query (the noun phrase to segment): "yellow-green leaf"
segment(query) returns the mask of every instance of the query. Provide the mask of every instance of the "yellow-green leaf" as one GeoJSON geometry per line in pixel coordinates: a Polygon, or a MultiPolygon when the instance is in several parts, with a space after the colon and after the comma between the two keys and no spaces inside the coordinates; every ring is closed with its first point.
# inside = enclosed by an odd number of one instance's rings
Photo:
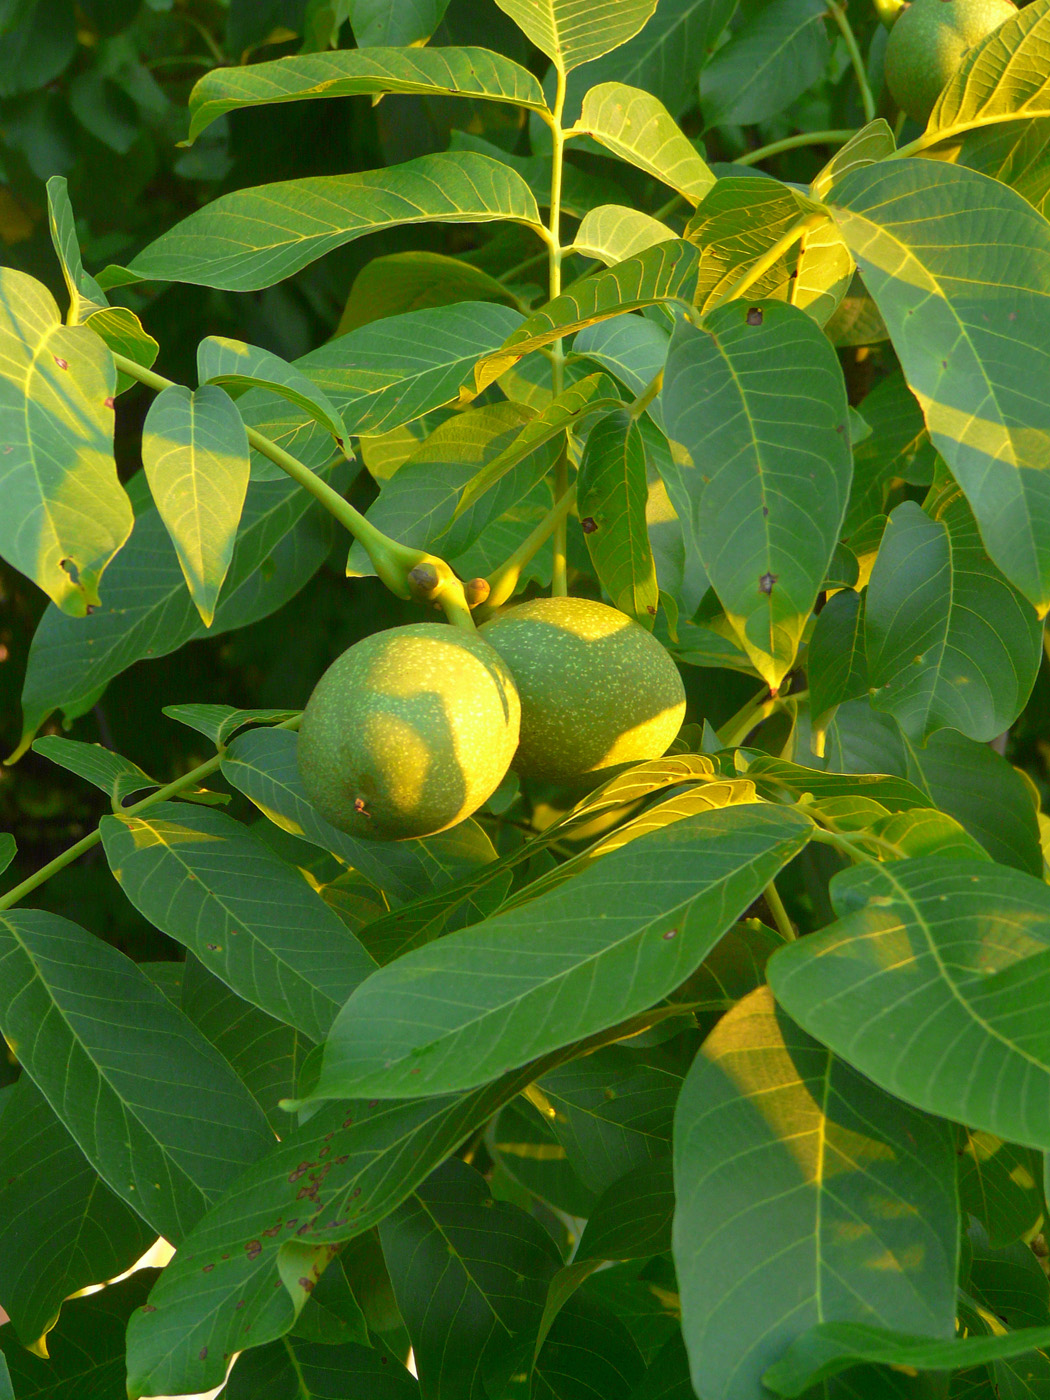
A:
{"type": "Polygon", "coordinates": [[[676,190],[695,205],[715,182],[714,175],[662,103],[649,93],[620,83],[610,82],[591,87],[584,98],[581,115],[569,135],[588,135],[620,157],[676,190]]]}
{"type": "Polygon", "coordinates": [[[173,384],[153,401],[142,432],[142,458],[150,489],[176,551],[188,587],[205,626],[212,624],[218,595],[230,564],[248,484],[250,467],[246,428],[235,405],[223,389],[209,384],[195,391],[173,384]]]}
{"type": "Polygon", "coordinates": [[[587,213],[581,221],[573,241],[573,251],[611,265],[625,260],[659,243],[677,239],[675,232],[665,224],[647,214],[620,205],[608,204],[598,206],[587,213]]]}
{"type": "Polygon", "coordinates": [[[1050,115],[1050,0],[1037,0],[996,28],[970,51],[957,73],[939,97],[931,115],[924,144],[933,136],[940,140],[961,130],[1023,118],[1050,115]]]}
{"type": "Polygon", "coordinates": [[[117,476],[112,447],[116,374],[111,355],[93,332],[82,326],[64,326],[56,303],[47,288],[23,272],[0,267],[0,497],[0,552],[13,566],[35,581],[64,612],[80,617],[99,602],[99,581],[106,566],[127,539],[133,520],[131,504],[117,476]]]}
{"type": "Polygon", "coordinates": [[[655,10],[657,0],[497,0],[499,7],[510,16],[536,46],[553,61],[557,69],[566,72],[621,46],[641,30],[655,10]]]}

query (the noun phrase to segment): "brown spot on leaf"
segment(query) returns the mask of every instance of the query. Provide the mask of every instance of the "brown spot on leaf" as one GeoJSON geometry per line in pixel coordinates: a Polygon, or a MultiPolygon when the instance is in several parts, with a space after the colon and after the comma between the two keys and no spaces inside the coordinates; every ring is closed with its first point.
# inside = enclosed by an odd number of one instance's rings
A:
{"type": "Polygon", "coordinates": [[[778,576],[771,573],[767,573],[762,575],[759,581],[759,591],[768,595],[772,593],[775,584],[777,580],[778,576]]]}
{"type": "Polygon", "coordinates": [[[758,326],[762,325],[764,319],[762,310],[756,307],[752,307],[747,310],[745,321],[748,326],[758,326]]]}
{"type": "Polygon", "coordinates": [[[58,356],[54,356],[54,361],[58,368],[62,370],[68,370],[69,366],[66,360],[58,356]]]}

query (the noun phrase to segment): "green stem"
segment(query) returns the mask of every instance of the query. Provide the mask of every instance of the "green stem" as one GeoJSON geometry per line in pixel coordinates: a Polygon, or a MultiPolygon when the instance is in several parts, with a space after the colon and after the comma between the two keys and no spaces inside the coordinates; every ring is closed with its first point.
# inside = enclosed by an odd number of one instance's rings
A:
{"type": "Polygon", "coordinates": [[[719,304],[739,298],[756,285],[784,254],[788,252],[803,236],[808,229],[817,225],[824,220],[825,215],[808,215],[790,229],[769,249],[751,267],[729,290],[721,299],[719,304]]]}
{"type": "Polygon", "coordinates": [[[632,402],[628,407],[627,412],[632,419],[637,419],[642,415],[662,390],[664,371],[662,367],[646,387],[632,402]]]}
{"type": "Polygon", "coordinates": [[[777,700],[771,696],[768,687],[764,687],[753,696],[717,731],[719,740],[723,747],[730,748],[742,743],[752,729],[769,715],[777,705],[777,700]]]}
{"type": "Polygon", "coordinates": [[[858,84],[866,122],[874,120],[876,113],[876,104],[869,84],[865,65],[844,5],[835,0],[828,0],[829,9],[843,37],[858,84]]]}
{"type": "Polygon", "coordinates": [[[750,166],[785,151],[813,145],[833,144],[846,141],[856,134],[854,128],[846,129],[830,129],[796,134],[755,149],[739,157],[734,158],[733,164],[750,166]]]}
{"type": "MultiPolygon", "coordinates": [[[[552,167],[549,230],[549,295],[551,300],[560,295],[563,252],[560,227],[565,138],[562,121],[566,91],[566,74],[559,65],[557,72],[557,86],[552,112],[552,167]]],[[[567,512],[555,524],[553,542],[552,596],[567,596],[567,512]]],[[[562,339],[558,339],[551,344],[552,392],[556,398],[563,391],[565,357],[562,339]]],[[[554,491],[555,499],[560,502],[568,490],[568,462],[564,447],[555,466],[554,491]]]]}
{"type": "MultiPolygon", "coordinates": [[[[378,576],[395,595],[404,599],[414,597],[408,582],[408,573],[423,561],[433,563],[451,576],[447,565],[424,552],[403,546],[381,532],[326,482],[292,455],[253,428],[246,428],[249,443],[317,499],[365,549],[378,576]]],[[[158,392],[174,386],[174,382],[115,352],[113,357],[118,369],[158,392]]]]}
{"type": "Polygon", "coordinates": [[[774,882],[770,881],[763,893],[778,930],[787,941],[793,941],[797,936],[796,932],[774,882]]]}
{"type": "Polygon", "coordinates": [[[486,615],[489,610],[500,606],[512,596],[524,567],[534,556],[561,523],[566,521],[574,503],[576,493],[574,486],[567,489],[544,518],[514,552],[489,578],[490,591],[485,604],[486,615]]]}

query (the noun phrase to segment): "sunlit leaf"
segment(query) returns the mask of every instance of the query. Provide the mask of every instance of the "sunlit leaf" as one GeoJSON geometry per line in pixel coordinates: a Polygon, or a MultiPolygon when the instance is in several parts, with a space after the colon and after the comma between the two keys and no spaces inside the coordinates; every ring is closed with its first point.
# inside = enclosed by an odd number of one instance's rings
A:
{"type": "Polygon", "coordinates": [[[221,196],[162,234],[124,268],[109,268],[101,279],[108,287],[143,280],[178,281],[236,291],[256,290],[280,282],[326,253],[374,231],[409,223],[468,223],[510,220],[536,227],[541,223],[535,199],[521,177],[504,164],[473,152],[429,154],[387,169],[351,174],[310,177],[239,190],[221,196]]]}
{"type": "Polygon", "coordinates": [[[715,182],[715,176],[660,101],[647,92],[618,83],[604,83],[591,88],[584,98],[581,114],[572,132],[592,137],[618,157],[631,163],[675,190],[695,205],[715,182]]]}
{"type": "Polygon", "coordinates": [[[496,0],[500,8],[511,17],[533,43],[554,62],[561,72],[567,72],[623,44],[642,29],[656,7],[656,0],[496,0]]]}
{"type": "Polygon", "coordinates": [[[1050,7],[1045,0],[1038,0],[994,28],[966,53],[956,73],[937,99],[927,127],[928,137],[944,137],[966,127],[975,127],[1027,117],[1050,116],[1050,78],[1046,64],[1050,35],[1050,7]]]}
{"type": "Polygon", "coordinates": [[[199,343],[197,354],[198,376],[201,384],[215,384],[226,389],[243,391],[255,387],[275,393],[303,410],[332,436],[340,450],[345,447],[347,431],[338,412],[320,389],[295,367],[266,350],[224,337],[208,336],[199,343]]]}
{"type": "Polygon", "coordinates": [[[678,238],[671,228],[641,211],[633,210],[620,205],[601,205],[587,212],[577,229],[573,242],[574,251],[611,265],[623,261],[659,243],[678,238]]]}
{"type": "Polygon", "coordinates": [[[1008,579],[1043,611],[1050,602],[1050,401],[1030,391],[1050,369],[1050,354],[1044,330],[1050,307],[1050,227],[1020,195],[991,179],[961,167],[920,160],[891,160],[850,172],[829,195],[829,207],[888,326],[908,383],[923,409],[931,438],[969,499],[987,551],[1008,579]],[[1009,229],[1008,237],[989,240],[983,231],[991,227],[1009,229]]]}
{"type": "Polygon", "coordinates": [[[427,95],[456,95],[507,102],[540,111],[546,107],[539,81],[525,69],[497,52],[481,48],[372,47],[297,55],[241,67],[212,69],[196,84],[188,99],[191,118],[189,144],[214,120],[226,112],[240,108],[308,99],[344,97],[357,94],[408,93],[427,95]]]}
{"type": "Polygon", "coordinates": [[[85,326],[63,326],[59,310],[47,288],[21,271],[0,267],[0,483],[5,507],[0,519],[0,550],[6,560],[39,585],[64,611],[79,619],[99,603],[99,583],[104,569],[128,537],[132,524],[131,504],[117,477],[113,454],[113,398],[117,378],[110,353],[85,326]]]}

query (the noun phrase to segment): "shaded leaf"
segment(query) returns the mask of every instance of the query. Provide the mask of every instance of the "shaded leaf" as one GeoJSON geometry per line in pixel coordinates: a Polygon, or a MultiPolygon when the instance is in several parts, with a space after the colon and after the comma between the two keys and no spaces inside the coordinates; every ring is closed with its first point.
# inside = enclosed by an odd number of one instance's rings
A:
{"type": "Polygon", "coordinates": [[[372,258],[355,277],[336,332],[340,336],[363,325],[397,314],[464,301],[492,301],[515,305],[514,293],[484,270],[456,258],[433,252],[414,250],[372,258]]]}
{"type": "Polygon", "coordinates": [[[784,110],[822,75],[828,62],[829,46],[824,20],[826,12],[820,0],[773,0],[764,6],[753,10],[740,28],[703,68],[701,79],[701,107],[708,127],[730,124],[746,125],[763,121],[784,110]]]}
{"type": "Polygon", "coordinates": [[[385,1350],[351,1342],[334,1345],[323,1345],[293,1337],[243,1352],[236,1363],[228,1384],[222,1392],[223,1400],[343,1400],[349,1393],[364,1400],[419,1400],[420,1391],[411,1373],[385,1350]]]}
{"type": "Polygon", "coordinates": [[[921,409],[900,371],[894,371],[865,396],[863,403],[864,416],[872,431],[854,450],[854,474],[849,505],[843,529],[847,538],[885,508],[889,487],[896,478],[922,483],[931,481],[937,455],[929,439],[921,409]]]}
{"type": "Polygon", "coordinates": [[[587,548],[599,580],[615,607],[652,631],[659,598],[655,564],[647,530],[646,509],[648,493],[644,444],[635,419],[625,410],[616,410],[599,419],[591,428],[580,463],[577,484],[577,510],[584,525],[587,548]]]}
{"type": "Polygon", "coordinates": [[[307,99],[343,97],[357,94],[410,93],[426,96],[454,95],[507,102],[535,110],[547,109],[538,80],[526,69],[501,54],[483,48],[362,46],[358,37],[358,49],[297,55],[248,66],[214,69],[198,81],[189,97],[191,120],[188,145],[217,117],[240,108],[307,99]]]}
{"type": "Polygon", "coordinates": [[[668,1251],[671,1246],[671,1229],[675,1203],[670,1157],[653,1163],[647,1163],[635,1168],[606,1190],[596,1204],[581,1238],[575,1257],[579,1259],[598,1258],[607,1260],[645,1258],[668,1251]]]}
{"type": "Polygon", "coordinates": [[[375,45],[419,45],[430,37],[438,26],[447,8],[448,0],[354,0],[351,19],[354,37],[359,47],[375,45]]]}
{"type": "Polygon", "coordinates": [[[52,762],[78,775],[106,793],[114,804],[119,805],[131,794],[160,786],[158,782],[150,777],[132,761],[97,744],[68,739],[54,734],[35,740],[33,750],[42,754],[52,762]]]}
{"type": "Polygon", "coordinates": [[[845,388],[835,352],[812,320],[794,308],[775,303],[731,302],[706,316],[701,330],[683,326],[677,330],[667,362],[662,400],[667,432],[687,448],[695,466],[682,477],[691,499],[691,520],[703,563],[734,630],[759,673],[775,690],[789,671],[834,550],[846,504],[851,468],[845,388]]]}
{"type": "Polygon", "coordinates": [[[226,1062],[128,958],[67,920],[40,910],[7,910],[0,919],[0,1024],[25,1068],[104,1181],[168,1239],[178,1243],[243,1167],[263,1154],[274,1140],[261,1112],[226,1062]]]}
{"type": "Polygon", "coordinates": [[[1050,1344],[1050,1326],[1036,1327],[989,1337],[969,1337],[956,1341],[935,1341],[923,1337],[857,1323],[830,1322],[815,1327],[792,1344],[783,1360],[767,1369],[761,1381],[778,1396],[800,1397],[813,1385],[861,1362],[927,1370],[954,1370],[1021,1355],[1050,1344]]]}
{"type": "Polygon", "coordinates": [[[768,988],[759,988],[730,1011],[709,1036],[686,1077],[676,1114],[674,1254],[682,1301],[683,1330],[697,1393],[714,1400],[752,1400],[786,1345],[819,1321],[865,1319],[925,1329],[932,1338],[953,1336],[958,1225],[952,1166],[955,1145],[948,1125],[906,1108],[855,1073],[849,1065],[805,1034],[774,1006],[768,988]]]}
{"type": "Polygon", "coordinates": [[[248,1001],[319,1042],[324,1037],[340,1005],[375,966],[360,943],[296,871],[236,821],[220,812],[163,802],[138,815],[104,817],[100,826],[111,871],[130,901],[157,927],[189,948],[207,968],[248,1001]]]}
{"type": "Polygon", "coordinates": [[[6,1309],[23,1345],[32,1346],[53,1326],[64,1300],[86,1286],[102,1283],[128,1269],[152,1244],[156,1232],[104,1184],[27,1074],[16,1083],[0,1120],[0,1277],[6,1309]]]}
{"type": "Polygon", "coordinates": [[[1050,955],[1050,891],[1041,880],[992,863],[926,858],[843,871],[831,881],[831,896],[839,921],[776,953],[769,963],[769,980],[778,999],[792,1016],[872,1080],[907,1101],[1015,1142],[1043,1149],[1050,1147],[1046,1105],[1050,1100],[1050,1043],[1041,1014],[1050,955]]]}
{"type": "Polygon", "coordinates": [[[320,1078],[312,1097],[343,1097],[358,1091],[392,1097],[401,1083],[418,1095],[478,1084],[518,1063],[608,1027],[652,1005],[687,977],[714,943],[788,859],[806,844],[811,828],[808,819],[790,810],[750,805],[700,813],[633,842],[539,899],[406,955],[369,978],[344,1007],[328,1039],[320,1078]]]}
{"type": "Polygon", "coordinates": [[[162,711],[166,716],[203,734],[219,748],[226,745],[237,730],[247,725],[264,724],[281,725],[301,713],[296,710],[263,709],[241,710],[231,706],[214,704],[167,705],[162,711]]]}
{"type": "Polygon", "coordinates": [[[132,260],[127,269],[109,268],[100,278],[108,287],[143,280],[178,281],[236,291],[257,290],[279,282],[331,251],[371,232],[408,223],[465,223],[509,220],[537,227],[541,223],[535,199],[521,177],[503,163],[468,151],[425,155],[389,169],[343,175],[318,176],[270,184],[224,194],[165,232],[132,260]]]}
{"type": "Polygon", "coordinates": [[[484,1372],[521,1334],[534,1335],[539,1328],[548,1284],[561,1263],[552,1239],[536,1219],[514,1205],[493,1199],[484,1178],[464,1163],[452,1159],[441,1166],[380,1227],[380,1238],[400,1311],[410,1335],[423,1396],[485,1398],[484,1372]]]}
{"type": "Polygon", "coordinates": [[[128,537],[132,524],[131,504],[117,477],[112,445],[116,373],[109,352],[85,326],[63,326],[59,310],[47,288],[21,271],[0,267],[0,483],[6,504],[0,527],[0,549],[9,563],[33,580],[69,615],[80,618],[99,603],[99,583],[104,569],[128,537]]]}
{"type": "Polygon", "coordinates": [[[819,747],[813,751],[823,754],[823,732],[834,711],[841,703],[867,694],[869,687],[867,660],[864,644],[864,598],[851,589],[842,589],[829,598],[818,616],[809,644],[807,659],[807,675],[810,685],[810,706],[814,736],[819,738],[819,747]]]}
{"type": "Polygon", "coordinates": [[[205,626],[212,625],[216,603],[230,565],[248,485],[250,466],[246,431],[238,410],[224,389],[207,385],[194,392],[178,384],[163,389],[150,406],[142,433],[142,461],[156,506],[174,545],[190,594],[205,626]]]}
{"type": "Polygon", "coordinates": [[[951,727],[977,740],[989,741],[1010,727],[1027,702],[1042,655],[1041,628],[1032,608],[989,562],[964,496],[955,491],[943,494],[928,514],[913,502],[904,502],[892,512],[867,588],[863,628],[874,707],[894,714],[907,737],[920,744],[937,729],[951,727]]]}
{"type": "Polygon", "coordinates": [[[980,1220],[993,1247],[1001,1247],[1020,1239],[1036,1227],[1045,1210],[1041,1179],[1041,1165],[1038,1155],[1030,1149],[1006,1142],[988,1133],[962,1128],[962,1148],[959,1161],[959,1181],[960,1199],[963,1209],[980,1220]]]}

